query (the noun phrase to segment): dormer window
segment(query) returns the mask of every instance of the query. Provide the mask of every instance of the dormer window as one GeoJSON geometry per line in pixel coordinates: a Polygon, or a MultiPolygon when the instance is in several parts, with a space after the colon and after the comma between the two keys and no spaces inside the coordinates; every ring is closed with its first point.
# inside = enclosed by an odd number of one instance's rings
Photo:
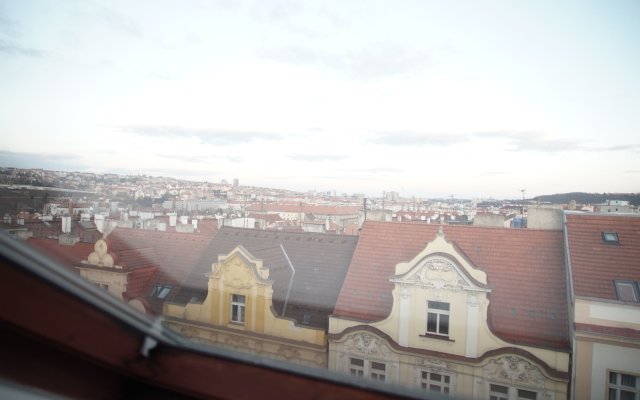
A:
{"type": "Polygon", "coordinates": [[[640,302],[640,287],[638,282],[632,281],[615,280],[614,284],[618,300],[625,302],[633,302],[637,303],[640,302]]]}
{"type": "Polygon", "coordinates": [[[428,301],[427,320],[427,333],[448,336],[449,334],[449,327],[450,305],[449,303],[434,301],[428,301]]]}
{"type": "Polygon", "coordinates": [[[619,240],[617,232],[602,232],[602,239],[604,243],[611,244],[619,244],[619,240]]]}

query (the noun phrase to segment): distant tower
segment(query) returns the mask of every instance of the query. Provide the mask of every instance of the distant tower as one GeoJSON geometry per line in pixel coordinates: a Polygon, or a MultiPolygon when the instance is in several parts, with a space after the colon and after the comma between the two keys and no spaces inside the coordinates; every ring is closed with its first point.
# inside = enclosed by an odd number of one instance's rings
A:
{"type": "Polygon", "coordinates": [[[234,187],[238,187],[239,185],[239,180],[236,178],[234,178],[233,181],[233,185],[234,187]]]}

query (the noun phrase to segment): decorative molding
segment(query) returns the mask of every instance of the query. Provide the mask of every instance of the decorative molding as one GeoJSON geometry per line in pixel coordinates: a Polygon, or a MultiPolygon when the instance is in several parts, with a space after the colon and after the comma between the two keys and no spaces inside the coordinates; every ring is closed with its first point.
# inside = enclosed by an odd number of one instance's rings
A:
{"type": "Polygon", "coordinates": [[[401,278],[393,278],[390,280],[394,283],[435,289],[437,293],[446,290],[452,291],[475,290],[481,289],[467,281],[456,265],[452,261],[445,257],[439,256],[431,256],[413,268],[413,269],[408,275],[401,278]]]}
{"type": "Polygon", "coordinates": [[[390,356],[390,349],[382,339],[368,333],[357,333],[348,335],[344,345],[345,348],[348,352],[361,354],[365,356],[373,355],[377,355],[386,359],[390,356]]]}
{"type": "Polygon", "coordinates": [[[452,363],[437,359],[429,358],[425,358],[423,359],[419,359],[417,365],[421,369],[425,369],[429,371],[436,372],[456,372],[456,365],[452,363]]]}
{"type": "Polygon", "coordinates": [[[486,379],[507,382],[511,384],[540,388],[544,388],[545,379],[538,367],[524,358],[514,355],[509,355],[493,359],[484,367],[484,375],[486,379]]]}

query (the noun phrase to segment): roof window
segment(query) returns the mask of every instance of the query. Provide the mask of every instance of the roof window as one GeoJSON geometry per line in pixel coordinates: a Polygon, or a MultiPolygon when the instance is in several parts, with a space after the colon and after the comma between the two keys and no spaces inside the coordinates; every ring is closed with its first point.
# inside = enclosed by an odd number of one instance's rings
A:
{"type": "Polygon", "coordinates": [[[610,244],[619,244],[619,240],[617,232],[602,232],[602,236],[603,242],[610,244]]]}
{"type": "Polygon", "coordinates": [[[164,300],[168,295],[171,292],[172,286],[167,284],[156,284],[153,289],[151,293],[151,297],[158,298],[164,300]]]}
{"type": "Polygon", "coordinates": [[[618,300],[626,302],[633,302],[637,303],[640,302],[640,288],[638,282],[634,281],[629,281],[615,280],[614,283],[618,300]]]}

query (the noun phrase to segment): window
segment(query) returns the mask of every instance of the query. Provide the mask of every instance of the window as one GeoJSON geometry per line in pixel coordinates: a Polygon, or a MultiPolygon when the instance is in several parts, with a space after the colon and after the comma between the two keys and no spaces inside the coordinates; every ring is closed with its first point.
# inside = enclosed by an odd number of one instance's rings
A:
{"type": "Polygon", "coordinates": [[[619,244],[619,240],[617,232],[602,232],[602,236],[603,242],[610,244],[619,244]]]}
{"type": "Polygon", "coordinates": [[[430,333],[449,336],[449,323],[450,307],[449,303],[432,301],[428,301],[427,324],[427,332],[430,333]]]}
{"type": "Polygon", "coordinates": [[[609,372],[608,389],[608,400],[636,400],[640,399],[640,376],[617,372],[609,372]]]}
{"type": "Polygon", "coordinates": [[[442,393],[448,395],[450,392],[450,382],[451,378],[450,376],[439,373],[430,372],[426,371],[421,371],[421,389],[426,390],[442,393]]]}
{"type": "Polygon", "coordinates": [[[537,398],[537,393],[533,391],[521,389],[517,389],[517,399],[520,400],[536,400],[537,398]]]}
{"type": "Polygon", "coordinates": [[[371,361],[351,357],[349,360],[349,374],[353,376],[364,377],[366,376],[374,380],[385,381],[386,379],[386,364],[381,362],[371,361]]]}
{"type": "Polygon", "coordinates": [[[509,398],[509,387],[494,384],[490,384],[489,399],[490,400],[508,400],[509,398]]]}
{"type": "Polygon", "coordinates": [[[349,371],[350,375],[363,377],[364,373],[364,360],[355,358],[350,358],[350,369],[349,371]]]}
{"type": "Polygon", "coordinates": [[[232,294],[231,311],[231,321],[238,323],[244,323],[245,319],[245,295],[240,295],[232,294]]]}
{"type": "Polygon", "coordinates": [[[168,295],[171,292],[172,286],[167,284],[156,284],[153,289],[151,294],[151,298],[152,297],[164,300],[168,295]]]}
{"type": "Polygon", "coordinates": [[[525,389],[517,388],[494,384],[489,384],[489,400],[537,400],[538,398],[538,393],[534,391],[525,389]]]}
{"type": "Polygon", "coordinates": [[[98,287],[98,288],[103,290],[108,292],[109,286],[108,284],[96,282],[92,282],[94,286],[98,287]]]}
{"type": "Polygon", "coordinates": [[[638,282],[630,281],[623,281],[615,280],[614,283],[618,300],[628,302],[639,302],[640,296],[640,287],[638,282]]]}
{"type": "Polygon", "coordinates": [[[386,373],[386,364],[378,362],[371,362],[371,378],[375,380],[385,381],[386,373]]]}

